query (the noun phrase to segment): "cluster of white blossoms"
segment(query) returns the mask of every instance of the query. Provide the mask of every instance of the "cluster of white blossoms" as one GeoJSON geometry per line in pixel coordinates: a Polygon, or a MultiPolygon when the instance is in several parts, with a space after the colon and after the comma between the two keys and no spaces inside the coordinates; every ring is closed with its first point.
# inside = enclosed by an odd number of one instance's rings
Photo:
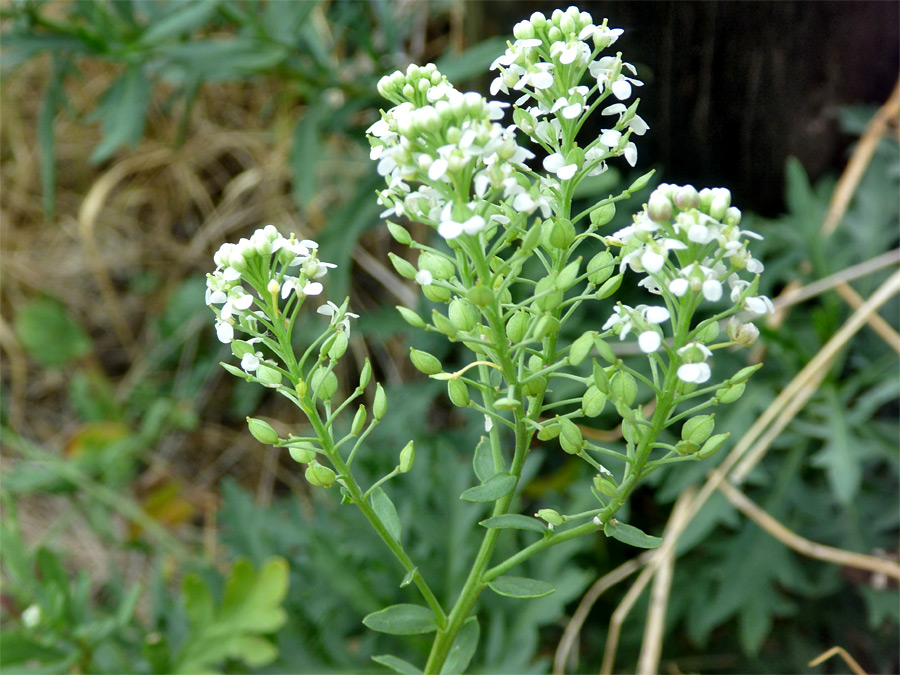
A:
{"type": "MultiPolygon", "coordinates": [[[[224,243],[214,255],[216,270],[207,276],[206,304],[216,313],[216,333],[221,342],[230,343],[235,339],[235,326],[252,335],[249,344],[261,341],[259,330],[259,317],[252,309],[255,304],[262,309],[267,308],[266,299],[274,305],[279,297],[290,302],[295,298],[301,301],[308,296],[319,295],[324,289],[320,280],[335,264],[319,261],[317,254],[318,244],[310,239],[299,240],[292,234],[286,238],[272,224],[253,232],[249,239],[243,238],[236,244],[224,243]],[[251,290],[244,287],[245,281],[251,290]]],[[[242,363],[248,372],[257,369],[262,355],[254,352],[243,356],[242,363]]],[[[343,323],[347,316],[341,316],[336,320],[343,323]]]]}
{"type": "MultiPolygon", "coordinates": [[[[662,184],[651,194],[646,207],[635,216],[633,224],[605,238],[607,245],[622,247],[620,273],[628,269],[645,275],[639,284],[655,294],[664,296],[677,308],[681,302],[691,313],[702,301],[717,303],[724,299],[726,285],[733,310],[744,310],[757,316],[773,312],[771,299],[755,294],[756,281],[740,278],[743,272],[756,275],[763,271],[763,264],[750,254],[747,239],[761,239],[760,235],[740,228],[741,212],[731,205],[731,193],[723,188],[697,190],[693,187],[662,184]]],[[[639,347],[646,353],[656,352],[661,345],[658,325],[669,318],[671,312],[665,307],[628,307],[620,304],[604,325],[623,338],[633,329],[637,329],[639,347]]],[[[706,360],[712,353],[702,343],[691,343],[678,352],[683,365],[678,370],[679,379],[700,384],[710,378],[710,370],[706,360]]],[[[743,324],[742,340],[746,342],[755,329],[751,324],[743,324]]]]}
{"type": "Polygon", "coordinates": [[[445,240],[508,224],[520,214],[550,216],[563,182],[603,173],[609,158],[623,155],[632,166],[637,162],[637,148],[629,137],[646,133],[648,126],[636,113],[636,104],[613,103],[600,111],[613,119],[597,138],[582,148],[574,141],[585,118],[608,96],[624,102],[641,82],[622,73],[635,73],[634,67],[620,59],[622,55],[599,57],[600,51],[613,43],[623,31],[595,25],[589,14],[573,7],[563,12],[557,9],[549,19],[539,12],[515,27],[516,40],[491,67],[500,73],[491,85],[491,94],[521,92],[513,108],[513,124],[504,127],[500,122],[509,103],[489,101],[476,92],[463,93],[453,88],[433,64],[411,67],[380,79],[378,91],[395,105],[368,129],[372,159],[378,162],[378,172],[386,178],[387,189],[379,193],[379,201],[386,209],[381,216],[402,216],[434,226],[445,240]],[[545,154],[542,164],[548,176],[537,176],[525,163],[536,155],[517,141],[517,132],[521,132],[545,154]]]}

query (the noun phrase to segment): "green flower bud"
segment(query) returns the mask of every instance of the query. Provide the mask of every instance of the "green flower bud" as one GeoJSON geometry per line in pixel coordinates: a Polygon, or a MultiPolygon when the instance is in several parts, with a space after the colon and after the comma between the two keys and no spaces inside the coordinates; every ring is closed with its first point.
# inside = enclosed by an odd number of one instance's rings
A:
{"type": "Polygon", "coordinates": [[[560,435],[560,444],[563,450],[570,454],[577,454],[581,451],[584,442],[580,428],[573,422],[567,418],[559,418],[559,422],[561,430],[560,435]]]}
{"type": "Polygon", "coordinates": [[[590,283],[597,285],[604,283],[612,274],[614,267],[614,260],[612,254],[608,251],[602,251],[591,258],[587,266],[588,279],[590,283]]]}
{"type": "Polygon", "coordinates": [[[387,399],[383,388],[379,382],[376,386],[376,390],[373,401],[372,409],[374,420],[380,420],[386,412],[387,399]]]}
{"type": "Polygon", "coordinates": [[[609,223],[615,215],[616,211],[615,203],[608,203],[591,211],[590,216],[590,221],[593,229],[601,227],[609,223]]]}
{"type": "Polygon", "coordinates": [[[467,385],[462,380],[456,379],[448,380],[448,394],[451,401],[456,407],[467,407],[470,401],[470,398],[467,385]]]}
{"type": "Polygon", "coordinates": [[[746,386],[744,382],[736,385],[728,385],[716,391],[716,398],[719,402],[727,404],[735,402],[740,399],[744,392],[746,386]]]}
{"type": "Polygon", "coordinates": [[[305,478],[313,486],[328,488],[334,484],[336,476],[334,472],[330,468],[323,466],[313,459],[309,464],[305,472],[305,478]]]}
{"type": "Polygon", "coordinates": [[[610,398],[621,402],[627,406],[631,406],[636,398],[638,390],[637,384],[634,377],[629,373],[625,371],[617,371],[612,377],[610,381],[610,398]]]}
{"type": "Polygon", "coordinates": [[[573,342],[570,348],[568,359],[570,365],[579,365],[587,358],[594,344],[594,339],[596,335],[596,331],[588,331],[583,334],[573,342]]]}
{"type": "Polygon", "coordinates": [[[711,435],[715,425],[713,413],[708,415],[699,415],[689,419],[684,424],[681,431],[681,439],[690,441],[699,445],[703,444],[711,435]]]}
{"type": "Polygon", "coordinates": [[[552,223],[548,238],[548,242],[552,247],[566,251],[575,239],[576,233],[574,226],[570,220],[562,218],[558,218],[552,223]]]}
{"type": "Polygon", "coordinates": [[[470,301],[462,298],[455,298],[450,304],[448,310],[449,320],[457,330],[468,332],[474,329],[480,317],[480,313],[470,301]]]}
{"type": "Polygon", "coordinates": [[[525,337],[530,317],[524,310],[519,310],[512,315],[507,322],[506,327],[506,334],[512,344],[520,343],[525,337]]]}
{"type": "Polygon", "coordinates": [[[400,473],[407,473],[412,468],[415,458],[414,441],[409,441],[400,452],[399,459],[399,469],[400,473]]]}
{"type": "Polygon", "coordinates": [[[347,349],[349,341],[345,331],[339,331],[335,334],[335,338],[328,351],[329,359],[336,360],[342,357],[347,349]]]}
{"type": "Polygon", "coordinates": [[[565,291],[572,287],[574,284],[579,272],[581,257],[565,266],[557,277],[555,285],[558,290],[565,291]]]}
{"type": "Polygon", "coordinates": [[[360,374],[359,387],[361,390],[366,388],[371,379],[372,371],[372,367],[370,362],[368,358],[366,358],[363,368],[360,374]]]}
{"type": "Polygon", "coordinates": [[[658,190],[655,190],[651,195],[647,207],[647,214],[650,220],[661,223],[667,222],[672,218],[673,212],[672,203],[668,197],[658,190]]]}
{"type": "Polygon", "coordinates": [[[446,280],[454,278],[456,270],[454,263],[444,256],[425,251],[420,254],[418,261],[418,265],[419,269],[426,270],[431,273],[435,279],[446,280]]]}
{"type": "Polygon", "coordinates": [[[634,181],[628,189],[628,193],[633,193],[638,191],[644,188],[649,182],[656,170],[651,170],[634,181]]]}
{"type": "Polygon", "coordinates": [[[468,290],[467,294],[468,300],[472,302],[475,306],[483,308],[488,306],[494,301],[494,294],[492,290],[483,284],[477,284],[468,290]]]}
{"type": "Polygon", "coordinates": [[[396,306],[397,311],[398,311],[403,319],[410,325],[415,328],[424,328],[426,324],[422,318],[413,310],[402,306],[396,306]]]}
{"type": "Polygon", "coordinates": [[[260,364],[255,372],[256,376],[260,383],[267,387],[276,388],[281,384],[282,378],[282,374],[279,370],[264,363],[260,363],[260,364]]]}
{"type": "Polygon", "coordinates": [[[537,517],[545,521],[550,525],[555,527],[565,523],[566,519],[553,509],[541,509],[534,515],[537,517]]]}
{"type": "Polygon", "coordinates": [[[422,287],[423,293],[430,301],[442,303],[447,302],[451,296],[451,290],[449,289],[431,284],[422,287]]]}
{"type": "Polygon", "coordinates": [[[720,449],[730,435],[730,433],[724,433],[712,436],[701,448],[697,455],[701,458],[706,458],[712,455],[720,449]]]}
{"type": "Polygon", "coordinates": [[[272,426],[263,420],[255,418],[247,417],[246,419],[250,433],[255,439],[264,444],[273,445],[278,442],[279,436],[272,426]]]}
{"type": "Polygon", "coordinates": [[[681,440],[675,445],[676,450],[681,456],[685,456],[690,455],[695,453],[699,450],[700,446],[692,441],[686,440],[681,440]]]}
{"type": "Polygon", "coordinates": [[[364,405],[360,404],[351,425],[351,435],[356,436],[363,430],[367,419],[367,412],[364,405]]]}
{"type": "Polygon", "coordinates": [[[388,256],[395,270],[403,277],[409,279],[414,279],[417,271],[414,265],[413,265],[408,261],[392,252],[388,252],[388,256]]]}
{"type": "Polygon", "coordinates": [[[434,356],[424,351],[410,348],[410,358],[415,368],[426,375],[431,375],[442,372],[443,368],[441,362],[434,356]]]}
{"type": "Polygon", "coordinates": [[[618,274],[606,280],[595,293],[595,297],[599,300],[605,299],[617,292],[621,285],[623,277],[623,274],[618,274]]]}
{"type": "Polygon", "coordinates": [[[338,387],[338,383],[336,375],[331,371],[321,368],[317,368],[313,373],[310,379],[310,386],[317,396],[324,401],[330,400],[336,392],[338,387]]]}
{"type": "Polygon", "coordinates": [[[605,496],[615,498],[618,493],[618,485],[610,477],[603,474],[597,474],[593,480],[593,484],[596,490],[605,496]]]}
{"type": "Polygon", "coordinates": [[[595,417],[601,414],[606,404],[607,396],[596,387],[592,385],[586,391],[582,399],[582,409],[586,417],[595,417]]]}
{"type": "Polygon", "coordinates": [[[408,245],[412,242],[412,238],[409,232],[403,227],[398,224],[388,221],[387,223],[387,227],[391,235],[396,241],[402,245],[408,245]]]}

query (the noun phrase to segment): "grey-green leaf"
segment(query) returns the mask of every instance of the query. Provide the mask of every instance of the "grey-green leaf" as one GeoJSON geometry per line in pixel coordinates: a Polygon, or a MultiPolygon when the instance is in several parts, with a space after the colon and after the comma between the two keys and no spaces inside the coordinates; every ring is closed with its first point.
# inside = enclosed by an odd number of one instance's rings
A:
{"type": "Polygon", "coordinates": [[[434,632],[437,628],[432,611],[423,606],[411,604],[398,604],[370,614],[363,619],[363,623],[370,629],[380,632],[397,635],[410,635],[434,632]]]}
{"type": "Polygon", "coordinates": [[[387,654],[383,655],[372,656],[372,660],[393,670],[404,675],[419,675],[423,672],[410,663],[398,657],[387,654]]]}
{"type": "Polygon", "coordinates": [[[473,458],[473,466],[477,479],[483,483],[490,479],[496,472],[494,466],[490,440],[488,436],[482,436],[476,446],[473,458]]]}
{"type": "Polygon", "coordinates": [[[537,598],[544,597],[556,591],[553,585],[543,581],[524,577],[506,576],[501,576],[488,583],[489,587],[495,592],[504,596],[518,598],[537,598]]]}
{"type": "Polygon", "coordinates": [[[547,526],[534,518],[519,514],[506,514],[498,516],[492,517],[478,523],[485,528],[502,528],[527,530],[543,534],[547,532],[547,526]]]}
{"type": "Polygon", "coordinates": [[[475,652],[480,636],[480,628],[477,618],[473,616],[467,620],[455,639],[441,670],[441,675],[454,675],[460,673],[464,673],[475,652]]]}
{"type": "Polygon", "coordinates": [[[516,484],[516,477],[508,473],[500,473],[495,475],[486,482],[478,486],[473,487],[466,490],[462,493],[460,498],[467,501],[476,502],[489,502],[494,501],[503,497],[513,490],[516,484]]]}
{"type": "Polygon", "coordinates": [[[637,547],[650,549],[658,547],[662,542],[661,538],[649,535],[637,528],[633,526],[613,520],[604,525],[605,534],[627,544],[637,547]]]}
{"type": "Polygon", "coordinates": [[[371,504],[375,512],[387,529],[389,533],[396,541],[400,542],[402,529],[398,514],[394,505],[385,492],[380,487],[375,489],[370,498],[371,504]]]}

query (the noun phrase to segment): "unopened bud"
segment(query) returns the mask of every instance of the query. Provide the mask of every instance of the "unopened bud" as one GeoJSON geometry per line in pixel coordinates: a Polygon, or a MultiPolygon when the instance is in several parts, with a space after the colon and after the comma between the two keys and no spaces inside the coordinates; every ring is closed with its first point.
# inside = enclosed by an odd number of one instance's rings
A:
{"type": "Polygon", "coordinates": [[[415,456],[414,444],[413,441],[409,441],[400,452],[399,459],[399,471],[402,473],[407,473],[412,467],[414,462],[415,456]]]}

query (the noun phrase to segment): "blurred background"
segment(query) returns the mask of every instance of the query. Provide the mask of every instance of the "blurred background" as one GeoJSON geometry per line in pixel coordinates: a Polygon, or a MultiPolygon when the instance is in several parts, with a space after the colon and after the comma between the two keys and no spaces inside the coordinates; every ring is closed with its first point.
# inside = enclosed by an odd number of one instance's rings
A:
{"type": "MultiPolygon", "coordinates": [[[[465,574],[447,559],[475,549],[479,510],[460,505],[457,494],[473,481],[470,455],[480,421],[450,405],[439,382],[424,380],[407,361],[411,342],[451,364],[463,354],[408,328],[393,307],[429,305],[387,262],[387,251],[407,256],[382,227],[373,191],[382,184],[369,159],[364,130],[378,118],[377,79],[401,66],[432,61],[459,88],[488,92],[487,66],[503,51],[514,23],[555,3],[206,0],[13,0],[0,3],[0,300],[0,505],[0,665],[12,672],[376,672],[370,656],[388,651],[424,663],[428,639],[395,640],[364,629],[361,617],[390,603],[416,601],[357,513],[340,507],[331,491],[311,490],[288,455],[252,439],[244,417],[263,417],[283,434],[303,432],[296,411],[261,388],[237,381],[218,366],[231,352],[216,340],[203,292],[215,249],[266,224],[321,242],[321,259],[336,263],[327,294],[361,315],[340,375],[349,388],[367,356],[389,392],[390,414],[374,435],[363,469],[375,475],[389,468],[412,435],[418,462],[406,481],[391,487],[414,552],[445,598],[465,574]],[[281,606],[287,620],[269,628],[234,618],[281,606]],[[276,557],[289,563],[287,595],[271,591],[280,575],[276,557]]],[[[763,289],[779,306],[754,350],[716,356],[720,373],[764,361],[741,403],[716,415],[735,441],[761,433],[753,423],[776,417],[741,485],[744,494],[800,538],[897,564],[900,518],[898,499],[898,305],[895,293],[879,308],[864,303],[890,285],[898,264],[900,15],[894,2],[587,2],[580,7],[626,32],[616,45],[643,79],[640,113],[651,127],[639,143],[639,172],[619,165],[584,200],[615,193],[652,167],[659,181],[730,187],[749,227],[767,237],[756,251],[767,267],[763,289]]],[[[807,672],[807,663],[833,646],[845,647],[866,672],[899,672],[897,579],[869,567],[818,560],[775,539],[718,491],[679,542],[662,636],[661,672],[807,672]]],[[[512,673],[597,670],[610,633],[609,619],[631,582],[584,600],[595,581],[637,552],[603,538],[558,547],[521,570],[558,586],[554,595],[534,601],[482,600],[482,636],[472,671],[512,673]],[[572,614],[593,604],[575,631],[572,614]]],[[[535,446],[520,512],[589,501],[588,475],[557,452],[535,446]]],[[[635,495],[628,518],[645,530],[660,534],[678,497],[703,483],[719,459],[663,472],[635,495]]],[[[646,591],[621,626],[616,670],[634,672],[645,633],[646,591]]],[[[620,209],[614,226],[627,222],[649,191],[620,209]]],[[[595,427],[615,442],[615,419],[601,415],[595,427]]],[[[573,334],[589,329],[606,316],[583,316],[573,334]]],[[[833,659],[814,672],[846,672],[847,666],[833,659]]],[[[297,340],[317,334],[313,324],[297,340]]]]}

